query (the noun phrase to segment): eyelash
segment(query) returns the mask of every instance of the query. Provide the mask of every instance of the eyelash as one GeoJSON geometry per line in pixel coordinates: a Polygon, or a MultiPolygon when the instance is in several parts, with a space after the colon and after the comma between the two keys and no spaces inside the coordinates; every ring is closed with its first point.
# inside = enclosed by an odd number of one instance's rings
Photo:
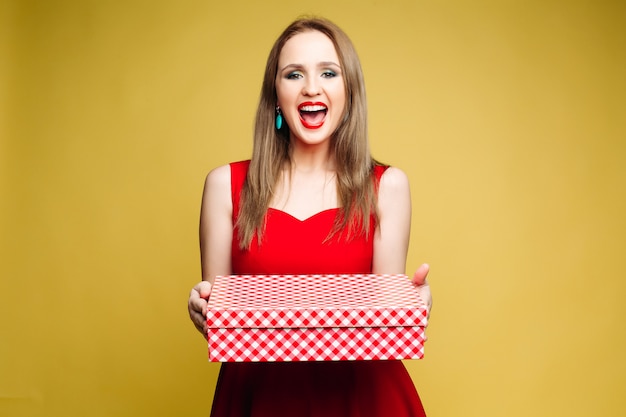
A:
{"type": "MultiPolygon", "coordinates": [[[[291,72],[286,75],[286,78],[291,80],[303,78],[303,74],[300,72],[291,72]]],[[[337,75],[338,74],[333,71],[327,70],[323,72],[322,71],[321,77],[326,78],[333,78],[337,76],[337,75]]]]}

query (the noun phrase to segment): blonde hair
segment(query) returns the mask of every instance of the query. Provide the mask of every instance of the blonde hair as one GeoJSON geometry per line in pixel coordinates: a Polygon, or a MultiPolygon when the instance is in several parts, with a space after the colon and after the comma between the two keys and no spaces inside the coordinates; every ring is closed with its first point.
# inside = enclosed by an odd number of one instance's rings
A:
{"type": "Polygon", "coordinates": [[[377,220],[375,182],[372,177],[374,162],[370,154],[367,129],[367,106],[363,74],[356,50],[347,35],[335,23],[319,18],[303,18],[295,21],[286,28],[273,45],[267,61],[255,123],[253,152],[246,180],[242,190],[240,210],[237,221],[240,249],[248,249],[255,234],[261,243],[267,210],[274,194],[274,188],[285,165],[290,163],[289,154],[290,140],[288,126],[278,130],[274,126],[277,98],[275,86],[280,52],[287,41],[297,34],[309,31],[318,31],[326,35],[333,43],[339,58],[345,85],[346,105],[342,121],[331,138],[331,147],[336,163],[337,194],[340,207],[331,235],[347,227],[349,237],[360,234],[369,235],[371,214],[377,220]]]}

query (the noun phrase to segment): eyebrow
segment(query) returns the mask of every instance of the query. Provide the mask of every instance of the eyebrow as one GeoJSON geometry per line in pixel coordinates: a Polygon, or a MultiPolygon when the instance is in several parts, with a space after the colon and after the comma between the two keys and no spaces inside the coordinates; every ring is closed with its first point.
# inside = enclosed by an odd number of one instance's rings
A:
{"type": "MultiPolygon", "coordinates": [[[[317,62],[317,67],[326,67],[333,66],[337,67],[341,69],[340,65],[332,61],[323,61],[318,63],[317,62]]],[[[300,64],[289,64],[279,70],[282,72],[286,70],[291,68],[298,69],[304,68],[304,65],[300,64]]]]}

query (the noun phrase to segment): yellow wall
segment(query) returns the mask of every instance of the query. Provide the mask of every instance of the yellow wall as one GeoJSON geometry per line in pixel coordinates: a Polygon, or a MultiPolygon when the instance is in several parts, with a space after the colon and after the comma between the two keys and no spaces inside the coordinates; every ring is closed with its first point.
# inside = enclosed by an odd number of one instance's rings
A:
{"type": "Polygon", "coordinates": [[[301,13],[319,13],[336,21],[351,35],[362,57],[370,102],[372,147],[377,158],[403,168],[413,181],[414,219],[409,269],[430,261],[435,302],[425,360],[407,364],[431,416],[616,416],[626,408],[626,346],[623,257],[626,246],[626,54],[626,8],[621,1],[433,1],[411,0],[315,2],[243,1],[138,1],[4,0],[0,7],[1,164],[0,407],[1,416],[161,416],[208,415],[218,365],[207,363],[205,343],[187,319],[186,300],[190,287],[200,278],[196,231],[203,175],[214,166],[249,156],[251,127],[266,53],[282,28],[301,13]]]}

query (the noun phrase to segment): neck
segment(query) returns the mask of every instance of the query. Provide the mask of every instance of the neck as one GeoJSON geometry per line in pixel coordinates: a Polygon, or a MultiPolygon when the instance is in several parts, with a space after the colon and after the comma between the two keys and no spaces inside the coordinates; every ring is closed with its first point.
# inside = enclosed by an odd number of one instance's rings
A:
{"type": "Polygon", "coordinates": [[[320,171],[334,171],[335,167],[334,158],[331,154],[329,146],[315,145],[305,145],[299,144],[291,147],[290,158],[290,164],[292,172],[310,173],[320,171]]]}

